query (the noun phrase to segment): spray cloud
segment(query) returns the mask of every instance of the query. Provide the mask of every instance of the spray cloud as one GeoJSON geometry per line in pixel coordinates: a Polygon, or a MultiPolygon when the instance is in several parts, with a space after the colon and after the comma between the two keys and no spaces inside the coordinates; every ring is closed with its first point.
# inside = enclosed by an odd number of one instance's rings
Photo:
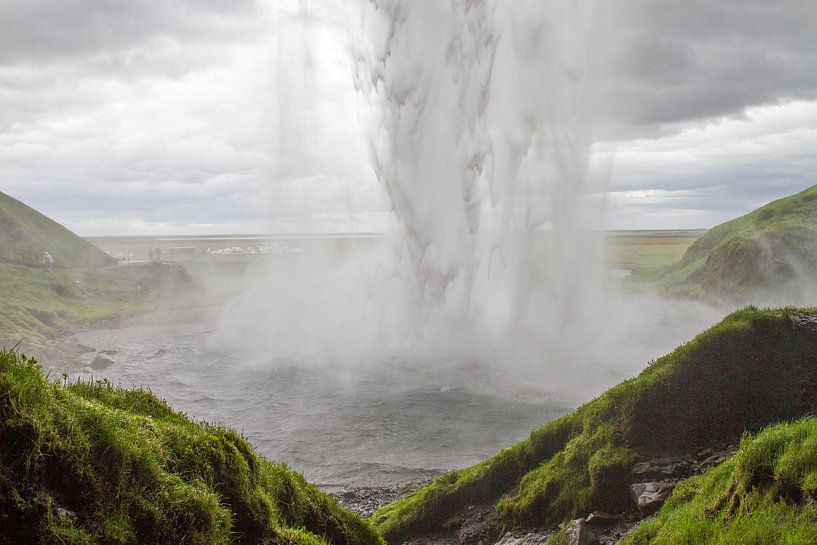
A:
{"type": "Polygon", "coordinates": [[[415,334],[422,336],[430,323],[439,328],[439,317],[468,321],[475,334],[511,344],[526,330],[547,344],[578,343],[588,325],[582,315],[590,298],[598,298],[601,280],[600,207],[589,198],[589,92],[591,11],[588,3],[514,1],[497,3],[491,0],[436,2],[385,0],[371,2],[363,20],[365,42],[355,49],[355,82],[374,115],[371,143],[373,167],[387,193],[397,225],[398,265],[415,334]]]}

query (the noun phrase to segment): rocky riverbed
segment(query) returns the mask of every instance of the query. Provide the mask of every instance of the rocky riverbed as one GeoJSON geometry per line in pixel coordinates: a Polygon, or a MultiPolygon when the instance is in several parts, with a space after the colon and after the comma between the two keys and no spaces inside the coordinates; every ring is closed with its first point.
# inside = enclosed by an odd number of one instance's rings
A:
{"type": "Polygon", "coordinates": [[[368,517],[381,507],[396,500],[406,496],[418,490],[431,482],[430,480],[407,483],[384,486],[366,486],[360,487],[344,486],[340,487],[332,486],[321,487],[337,500],[343,506],[364,517],[368,517]]]}

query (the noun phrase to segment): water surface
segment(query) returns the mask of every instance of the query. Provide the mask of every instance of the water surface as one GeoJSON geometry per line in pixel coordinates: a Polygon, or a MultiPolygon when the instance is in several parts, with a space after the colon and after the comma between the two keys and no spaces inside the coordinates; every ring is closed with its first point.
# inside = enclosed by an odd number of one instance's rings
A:
{"type": "Polygon", "coordinates": [[[478,365],[419,365],[397,358],[374,368],[339,368],[331,364],[303,366],[295,362],[271,362],[264,366],[247,366],[225,346],[215,340],[215,326],[208,320],[183,323],[155,323],[153,318],[143,318],[108,328],[80,332],[77,341],[105,352],[115,363],[103,371],[86,370],[83,375],[103,376],[122,386],[144,386],[192,417],[237,428],[269,459],[286,462],[315,482],[337,485],[373,485],[398,483],[427,478],[442,470],[468,466],[529,435],[530,431],[564,413],[568,410],[545,392],[522,386],[503,386],[495,373],[478,365]]]}

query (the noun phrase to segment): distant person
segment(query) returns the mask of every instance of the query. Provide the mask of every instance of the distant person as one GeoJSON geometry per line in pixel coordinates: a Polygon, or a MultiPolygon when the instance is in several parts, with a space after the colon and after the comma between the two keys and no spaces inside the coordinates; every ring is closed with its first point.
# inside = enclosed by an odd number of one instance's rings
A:
{"type": "Polygon", "coordinates": [[[161,261],[161,252],[160,248],[157,247],[154,253],[156,262],[157,261],[161,261]]]}
{"type": "Polygon", "coordinates": [[[53,258],[48,251],[44,251],[42,258],[43,267],[48,271],[50,272],[52,267],[54,263],[54,259],[53,258]]]}
{"type": "Polygon", "coordinates": [[[149,248],[148,253],[148,260],[152,262],[154,259],[154,252],[152,248],[149,248]]]}

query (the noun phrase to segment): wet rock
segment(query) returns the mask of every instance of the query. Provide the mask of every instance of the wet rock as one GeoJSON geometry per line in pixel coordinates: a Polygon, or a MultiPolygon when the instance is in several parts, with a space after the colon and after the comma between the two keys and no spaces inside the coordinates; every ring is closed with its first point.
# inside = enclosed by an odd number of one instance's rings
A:
{"type": "Polygon", "coordinates": [[[734,445],[722,445],[719,447],[709,447],[699,451],[692,456],[691,463],[695,472],[702,472],[716,465],[720,464],[732,456],[737,452],[738,447],[734,445]]]}
{"type": "Polygon", "coordinates": [[[737,450],[736,448],[715,452],[698,462],[698,469],[701,471],[720,464],[732,456],[737,450]]]}
{"type": "Polygon", "coordinates": [[[72,519],[76,519],[78,514],[68,509],[60,507],[55,507],[55,513],[58,517],[72,519]]]}
{"type": "Polygon", "coordinates": [[[525,534],[520,534],[513,532],[508,532],[503,535],[501,539],[494,544],[497,545],[516,545],[519,541],[525,534]]]}
{"type": "Polygon", "coordinates": [[[817,330],[817,315],[811,314],[802,313],[800,314],[793,314],[791,317],[792,322],[797,326],[803,327],[814,330],[817,330]]]}
{"type": "Polygon", "coordinates": [[[507,532],[495,545],[545,545],[550,538],[550,534],[540,533],[527,533],[519,534],[521,533],[507,532]]]}
{"type": "Polygon", "coordinates": [[[599,511],[595,511],[586,518],[586,523],[595,528],[601,527],[612,526],[622,521],[622,515],[615,515],[599,511]]]}
{"type": "Polygon", "coordinates": [[[555,542],[560,545],[600,545],[598,538],[593,530],[583,517],[565,524],[561,530],[557,534],[555,542]]]}
{"type": "Polygon", "coordinates": [[[638,483],[631,485],[631,494],[637,505],[639,510],[643,516],[651,515],[659,510],[671,493],[675,486],[675,483],[663,482],[647,482],[645,483],[638,483]]]}
{"type": "Polygon", "coordinates": [[[90,366],[93,369],[97,370],[101,370],[111,366],[114,362],[110,359],[100,354],[98,354],[91,363],[90,366]]]}
{"type": "Polygon", "coordinates": [[[695,467],[690,461],[677,458],[660,458],[636,463],[631,471],[634,477],[641,482],[666,480],[673,478],[677,479],[689,476],[694,472],[695,467]]]}

